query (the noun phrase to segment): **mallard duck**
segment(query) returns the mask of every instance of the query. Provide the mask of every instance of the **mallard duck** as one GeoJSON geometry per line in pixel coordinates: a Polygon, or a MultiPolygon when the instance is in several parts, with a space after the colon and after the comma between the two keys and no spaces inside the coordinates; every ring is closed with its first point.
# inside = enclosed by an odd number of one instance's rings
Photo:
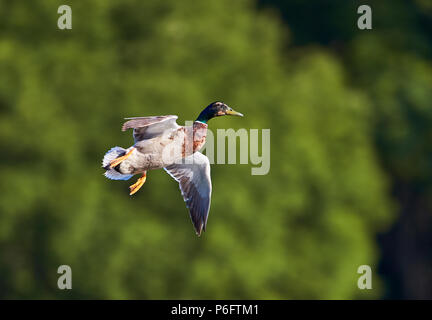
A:
{"type": "Polygon", "coordinates": [[[211,183],[209,159],[199,151],[205,144],[207,129],[207,122],[214,117],[227,115],[238,116],[244,116],[240,113],[235,111],[223,102],[214,102],[207,106],[199,115],[192,126],[180,126],[176,123],[177,115],[126,118],[127,122],[122,125],[122,132],[133,128],[134,145],[127,149],[117,146],[110,149],[105,155],[102,162],[106,177],[113,180],[127,180],[137,173],[141,175],[136,182],[130,186],[130,195],[135,194],[145,183],[147,176],[147,171],[162,168],[179,183],[180,190],[188,208],[197,235],[200,236],[203,230],[205,231],[210,205],[212,187],[211,183]]]}

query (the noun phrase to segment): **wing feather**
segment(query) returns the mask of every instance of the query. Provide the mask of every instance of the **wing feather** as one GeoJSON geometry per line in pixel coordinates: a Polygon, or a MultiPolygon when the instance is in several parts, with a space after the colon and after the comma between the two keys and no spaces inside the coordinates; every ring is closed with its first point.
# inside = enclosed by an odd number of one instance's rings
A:
{"type": "Polygon", "coordinates": [[[126,118],[127,122],[124,123],[122,127],[122,131],[125,131],[129,129],[133,129],[133,134],[135,143],[139,141],[152,138],[156,136],[161,135],[167,130],[175,130],[179,127],[175,120],[179,117],[175,115],[168,115],[166,116],[158,116],[142,117],[126,118]]]}
{"type": "Polygon", "coordinates": [[[174,164],[164,168],[178,183],[183,197],[189,210],[190,216],[197,234],[199,236],[206,227],[210,207],[212,186],[211,184],[209,159],[204,155],[198,152],[184,159],[186,163],[174,164]]]}

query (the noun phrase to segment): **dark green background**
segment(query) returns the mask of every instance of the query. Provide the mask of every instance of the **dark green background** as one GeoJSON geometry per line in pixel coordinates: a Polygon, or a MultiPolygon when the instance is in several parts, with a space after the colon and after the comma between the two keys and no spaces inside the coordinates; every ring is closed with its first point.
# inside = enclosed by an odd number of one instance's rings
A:
{"type": "Polygon", "coordinates": [[[357,29],[357,7],[364,2],[348,1],[209,0],[205,1],[179,0],[0,1],[0,298],[130,298],[141,299],[196,298],[287,299],[432,298],[431,249],[432,147],[432,6],[429,0],[369,1],[373,14],[373,31],[357,29]],[[196,237],[177,185],[163,170],[150,172],[145,186],[133,197],[128,196],[128,182],[109,181],[102,176],[101,159],[107,149],[116,145],[127,147],[132,143],[131,135],[120,131],[123,117],[172,114],[179,114],[179,123],[194,119],[204,106],[219,99],[246,115],[243,119],[223,117],[209,122],[211,128],[271,128],[271,169],[267,176],[250,176],[251,165],[212,165],[213,195],[207,230],[201,238],[196,237]],[[57,287],[57,268],[64,263],[73,267],[73,290],[60,291],[57,287]],[[373,272],[373,290],[357,289],[357,267],[363,264],[371,265],[373,272]],[[66,3],[73,9],[73,30],[57,29],[57,8],[66,3]]]}

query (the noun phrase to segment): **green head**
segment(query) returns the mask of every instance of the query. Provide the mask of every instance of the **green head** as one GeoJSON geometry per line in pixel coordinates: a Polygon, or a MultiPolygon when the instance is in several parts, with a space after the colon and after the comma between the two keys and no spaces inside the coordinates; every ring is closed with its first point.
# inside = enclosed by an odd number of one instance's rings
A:
{"type": "Polygon", "coordinates": [[[207,121],[215,117],[220,116],[228,115],[237,116],[242,116],[244,115],[240,113],[235,111],[223,102],[213,102],[204,109],[200,114],[196,120],[203,123],[207,123],[207,121]]]}

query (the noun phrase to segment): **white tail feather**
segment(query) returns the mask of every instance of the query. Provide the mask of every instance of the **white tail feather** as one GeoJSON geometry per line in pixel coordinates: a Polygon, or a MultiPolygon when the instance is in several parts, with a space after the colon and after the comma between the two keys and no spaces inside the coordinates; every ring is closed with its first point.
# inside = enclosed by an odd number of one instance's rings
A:
{"type": "Polygon", "coordinates": [[[126,149],[117,146],[112,148],[105,154],[105,155],[102,162],[102,167],[106,169],[107,171],[103,174],[108,178],[114,180],[127,180],[129,179],[134,175],[122,174],[113,168],[109,168],[109,165],[112,161],[120,156],[124,155],[126,151],[126,149]]]}

